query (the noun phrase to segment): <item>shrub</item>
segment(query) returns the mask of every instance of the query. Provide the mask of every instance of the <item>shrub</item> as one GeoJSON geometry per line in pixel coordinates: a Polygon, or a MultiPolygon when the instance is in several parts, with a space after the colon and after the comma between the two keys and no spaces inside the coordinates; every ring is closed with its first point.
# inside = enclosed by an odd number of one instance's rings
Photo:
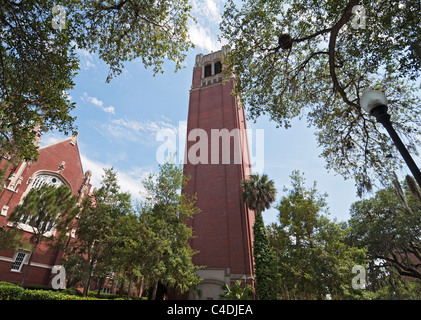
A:
{"type": "Polygon", "coordinates": [[[28,284],[30,285],[23,285],[24,289],[33,290],[40,290],[53,291],[54,289],[48,286],[44,285],[28,284]]]}
{"type": "Polygon", "coordinates": [[[8,282],[0,281],[0,286],[4,286],[8,285],[13,286],[18,286],[18,284],[8,282]]]}
{"type": "Polygon", "coordinates": [[[79,297],[83,296],[82,291],[81,293],[78,289],[71,287],[73,288],[67,288],[60,291],[60,293],[68,295],[72,295],[79,296],[79,297]]]}
{"type": "Polygon", "coordinates": [[[0,300],[15,300],[19,299],[24,290],[23,288],[17,285],[8,283],[7,284],[1,283],[0,286],[0,300]]]}
{"type": "Polygon", "coordinates": [[[50,291],[35,289],[34,290],[30,289],[26,289],[21,295],[20,299],[23,300],[57,300],[57,293],[50,291]]]}
{"type": "Polygon", "coordinates": [[[21,294],[20,299],[23,300],[98,300],[98,299],[90,297],[84,298],[86,297],[80,297],[75,295],[71,295],[63,293],[51,291],[37,290],[26,290],[21,294]]]}
{"type": "MultiPolygon", "coordinates": [[[[107,293],[100,293],[99,298],[99,299],[108,300],[125,300],[127,299],[127,295],[123,295],[107,293]]],[[[130,300],[147,300],[147,298],[145,297],[130,296],[130,300]]],[[[88,291],[88,297],[96,297],[97,295],[97,291],[88,291]]]]}

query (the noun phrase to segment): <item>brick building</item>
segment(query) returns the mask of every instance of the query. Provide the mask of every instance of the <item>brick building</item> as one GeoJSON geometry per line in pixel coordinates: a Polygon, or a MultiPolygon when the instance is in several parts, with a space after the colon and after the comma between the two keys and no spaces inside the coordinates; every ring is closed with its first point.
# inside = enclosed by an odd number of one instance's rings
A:
{"type": "Polygon", "coordinates": [[[225,46],[220,50],[206,55],[200,54],[196,56],[189,102],[186,151],[184,170],[191,178],[183,192],[190,194],[197,194],[197,206],[202,210],[192,218],[191,224],[195,237],[190,243],[193,249],[200,252],[193,257],[194,264],[205,267],[198,271],[198,275],[204,279],[199,286],[200,296],[193,289],[189,295],[188,299],[218,299],[224,284],[230,285],[237,280],[241,280],[245,283],[254,285],[252,248],[253,236],[254,212],[247,208],[241,198],[242,190],[240,182],[251,174],[250,154],[246,132],[246,120],[244,110],[231,92],[235,83],[234,79],[222,84],[222,58],[229,48],[225,46]]]}
{"type": "MultiPolygon", "coordinates": [[[[45,184],[59,186],[63,184],[67,185],[80,199],[89,193],[91,172],[83,170],[78,149],[77,132],[69,138],[54,142],[39,148],[39,159],[35,162],[28,162],[24,161],[15,166],[11,165],[7,169],[4,187],[0,194],[0,228],[5,229],[13,226],[8,222],[8,218],[14,207],[22,201],[30,189],[45,184]]],[[[34,255],[25,283],[30,284],[50,286],[52,266],[59,264],[63,254],[62,250],[53,249],[41,242],[34,255]]],[[[29,256],[30,252],[20,249],[14,251],[0,249],[0,281],[6,281],[20,284],[29,256]]],[[[28,238],[34,230],[23,221],[17,226],[28,238]]],[[[5,168],[6,160],[0,161],[0,168],[5,168]]],[[[36,143],[39,143],[40,135],[36,132],[36,143]]],[[[54,236],[54,226],[51,226],[51,232],[54,236]]],[[[74,229],[69,236],[74,237],[75,231],[74,229]]]]}

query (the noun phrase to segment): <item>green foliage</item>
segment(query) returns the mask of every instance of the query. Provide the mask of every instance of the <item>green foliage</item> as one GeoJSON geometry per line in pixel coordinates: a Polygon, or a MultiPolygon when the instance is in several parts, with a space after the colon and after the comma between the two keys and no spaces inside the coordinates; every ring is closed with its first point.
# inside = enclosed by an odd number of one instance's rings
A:
{"type": "Polygon", "coordinates": [[[42,130],[56,129],[69,134],[75,129],[73,125],[74,119],[70,114],[75,105],[68,100],[66,91],[71,89],[74,85],[72,81],[78,68],[78,63],[68,30],[59,31],[52,28],[51,23],[51,10],[55,3],[49,0],[41,1],[28,1],[21,3],[16,3],[12,1],[3,1],[0,11],[0,27],[2,31],[0,52],[0,156],[8,155],[13,162],[21,159],[28,160],[35,160],[38,155],[37,149],[33,142],[34,138],[32,130],[40,126],[42,130]]]}
{"type": "Polygon", "coordinates": [[[253,287],[250,285],[243,286],[241,280],[237,280],[234,285],[230,287],[226,284],[221,288],[224,290],[224,294],[221,294],[220,297],[221,300],[250,300],[252,299],[252,295],[254,291],[253,287]]]}
{"type": "Polygon", "coordinates": [[[277,299],[278,287],[277,289],[278,279],[275,257],[269,242],[261,213],[257,211],[255,222],[253,226],[253,230],[254,240],[253,244],[254,262],[256,285],[256,294],[260,300],[273,300],[277,299]]]}
{"type": "Polygon", "coordinates": [[[65,5],[69,6],[69,28],[74,39],[80,48],[98,52],[100,58],[110,66],[110,72],[107,78],[107,82],[114,76],[120,74],[125,62],[140,58],[145,67],[153,67],[154,73],[163,72],[162,67],[164,60],[173,61],[176,65],[176,70],[180,69],[186,55],[183,53],[193,46],[188,37],[187,21],[192,18],[190,11],[191,7],[187,0],[165,1],[145,3],[141,1],[128,1],[124,0],[104,2],[96,2],[85,0],[65,1],[65,5]]]}
{"type": "Polygon", "coordinates": [[[148,242],[139,242],[139,247],[142,253],[138,258],[143,258],[145,280],[154,288],[151,299],[155,299],[159,282],[168,287],[173,287],[183,292],[198,284],[200,280],[194,272],[199,268],[192,263],[192,256],[196,253],[187,242],[193,237],[192,228],[185,223],[201,210],[195,206],[196,198],[180,192],[185,187],[188,178],[184,176],[182,168],[169,162],[160,166],[159,174],[151,175],[142,181],[146,192],[146,202],[140,205],[138,209],[140,219],[148,242]]]}
{"type": "MultiPolygon", "coordinates": [[[[126,300],[127,298],[127,297],[120,295],[116,294],[102,293],[100,293],[99,297],[96,291],[89,291],[87,295],[89,297],[95,297],[104,300],[126,300]]],[[[131,295],[130,300],[144,300],[147,298],[143,297],[138,297],[132,296],[131,295]]]]}
{"type": "Polygon", "coordinates": [[[56,129],[67,134],[76,130],[74,123],[75,119],[70,113],[75,107],[75,102],[70,102],[67,92],[74,87],[73,80],[79,68],[78,53],[83,50],[96,53],[110,68],[106,82],[121,73],[125,62],[139,58],[145,67],[152,67],[155,74],[163,71],[163,63],[167,60],[174,62],[176,71],[181,68],[187,52],[193,45],[188,36],[187,21],[192,18],[190,12],[191,8],[187,0],[163,1],[130,1],[124,0],[114,1],[64,0],[59,3],[49,0],[20,2],[12,1],[3,1],[0,10],[0,28],[2,32],[0,39],[0,157],[7,156],[14,163],[24,160],[32,161],[37,159],[39,153],[34,142],[33,130],[46,131],[56,129]],[[65,8],[65,27],[56,29],[52,26],[53,19],[58,17],[52,13],[53,7],[59,4],[65,8]]]}
{"type": "Polygon", "coordinates": [[[70,295],[58,292],[41,290],[24,290],[21,295],[20,294],[19,300],[101,300],[93,297],[82,297],[74,295],[70,295]]]}
{"type": "Polygon", "coordinates": [[[76,240],[68,250],[66,259],[64,263],[69,279],[74,284],[81,280],[84,285],[84,295],[87,295],[87,287],[92,277],[100,284],[113,270],[113,262],[115,249],[114,246],[121,244],[115,243],[114,234],[119,227],[123,217],[132,213],[130,194],[121,192],[114,169],[109,169],[104,169],[104,173],[100,188],[95,190],[92,198],[88,197],[83,201],[83,207],[77,227],[76,240]]]}
{"type": "Polygon", "coordinates": [[[58,231],[57,235],[51,238],[47,237],[53,242],[58,243],[62,243],[67,239],[66,232],[70,230],[73,225],[73,221],[80,210],[76,205],[77,197],[73,195],[69,187],[65,185],[57,187],[44,184],[38,188],[32,188],[25,197],[23,202],[15,207],[9,218],[9,222],[13,223],[16,228],[21,221],[27,221],[27,224],[32,227],[33,233],[31,239],[31,243],[38,244],[53,228],[58,231]]]}
{"type": "MultiPolygon", "coordinates": [[[[36,251],[42,240],[49,246],[59,248],[63,246],[74,223],[76,216],[80,211],[80,207],[76,206],[77,197],[73,195],[69,187],[65,185],[57,187],[44,184],[40,187],[31,189],[25,197],[22,203],[17,205],[13,210],[8,220],[14,226],[6,231],[2,232],[1,238],[5,238],[14,243],[6,243],[7,247],[17,247],[23,244],[30,246],[32,253],[36,251]],[[20,222],[32,227],[32,234],[28,241],[24,234],[18,230],[20,222]],[[53,227],[57,234],[52,235],[53,227]]],[[[21,283],[23,287],[33,257],[31,252],[21,283]]]]}
{"type": "Polygon", "coordinates": [[[420,100],[414,80],[419,76],[420,60],[412,49],[419,48],[421,33],[419,21],[420,2],[416,0],[402,2],[345,0],[303,1],[288,0],[281,3],[275,0],[263,1],[248,0],[240,2],[229,0],[226,4],[220,27],[224,38],[232,47],[225,60],[227,73],[235,70],[237,83],[234,91],[246,106],[253,120],[265,113],[280,126],[287,128],[291,126],[291,120],[297,117],[306,118],[308,125],[313,127],[328,170],[333,170],[346,178],[355,178],[358,195],[371,188],[378,179],[390,181],[390,172],[404,164],[386,131],[359,107],[362,90],[368,87],[380,87],[386,90],[390,114],[394,126],[411,152],[416,153],[415,147],[421,145],[417,137],[421,132],[421,121],[420,100]],[[351,11],[356,4],[364,6],[366,17],[366,28],[353,28],[352,23],[359,17],[351,11]]]}
{"type": "Polygon", "coordinates": [[[269,208],[271,203],[276,199],[276,191],[273,181],[268,179],[268,175],[264,174],[260,177],[259,174],[250,175],[249,179],[240,181],[243,189],[242,198],[245,204],[252,210],[256,210],[256,216],[253,228],[254,241],[253,242],[253,252],[255,265],[256,287],[256,293],[259,299],[264,300],[277,299],[276,286],[277,279],[274,256],[269,244],[261,212],[269,208]]]}
{"type": "Polygon", "coordinates": [[[83,295],[78,289],[71,287],[69,288],[65,288],[67,289],[60,290],[60,293],[74,296],[83,296],[83,295]]]}
{"type": "Polygon", "coordinates": [[[0,281],[0,286],[18,286],[18,284],[8,282],[2,281],[0,281]]]}
{"type": "Polygon", "coordinates": [[[252,210],[260,211],[261,212],[270,207],[270,203],[275,202],[276,194],[276,190],[274,186],[274,182],[268,179],[268,177],[265,173],[261,176],[258,174],[251,174],[247,180],[242,180],[241,185],[243,190],[242,197],[245,204],[252,210]]]}
{"type": "Polygon", "coordinates": [[[353,265],[365,265],[365,250],[348,245],[347,238],[351,231],[345,224],[330,220],[321,214],[326,206],[326,195],[320,195],[314,184],[312,188],[306,188],[304,177],[298,171],[294,171],[291,176],[291,189],[284,189],[285,194],[278,205],[280,224],[272,224],[269,228],[269,238],[275,254],[280,278],[278,289],[281,299],[325,299],[329,296],[333,299],[348,299],[355,298],[356,293],[351,287],[353,274],[351,272],[353,265]]]}
{"type": "Polygon", "coordinates": [[[23,288],[15,284],[4,282],[0,282],[0,300],[14,300],[18,299],[24,290],[23,288]]]}
{"type": "MultiPolygon", "coordinates": [[[[421,259],[421,241],[419,236],[421,233],[421,202],[418,198],[417,193],[413,194],[405,182],[403,190],[400,186],[399,182],[395,179],[395,184],[376,192],[372,198],[366,199],[353,203],[350,210],[351,217],[349,223],[353,230],[351,239],[358,246],[367,248],[370,259],[379,261],[378,264],[372,267],[371,273],[376,275],[381,268],[390,272],[390,269],[394,270],[402,276],[408,276],[421,280],[421,272],[419,262],[421,259]]],[[[372,279],[373,283],[377,280],[372,279]]]]}
{"type": "Polygon", "coordinates": [[[156,290],[159,282],[168,287],[176,287],[183,292],[200,281],[195,274],[197,267],[193,265],[191,258],[194,252],[188,244],[188,240],[192,237],[192,230],[186,224],[186,220],[191,218],[198,210],[194,205],[195,199],[180,193],[186,182],[181,167],[168,163],[161,166],[159,174],[152,174],[142,182],[148,195],[145,203],[139,203],[134,211],[128,194],[120,192],[115,171],[111,169],[106,169],[99,189],[94,192],[94,199],[86,199],[78,224],[77,239],[69,248],[67,257],[64,264],[68,278],[68,285],[73,285],[80,281],[84,284],[84,295],[86,295],[89,281],[93,277],[100,285],[110,273],[114,272],[127,290],[127,295],[130,295],[133,283],[141,283],[155,289],[152,298],[156,298],[156,290]]]}

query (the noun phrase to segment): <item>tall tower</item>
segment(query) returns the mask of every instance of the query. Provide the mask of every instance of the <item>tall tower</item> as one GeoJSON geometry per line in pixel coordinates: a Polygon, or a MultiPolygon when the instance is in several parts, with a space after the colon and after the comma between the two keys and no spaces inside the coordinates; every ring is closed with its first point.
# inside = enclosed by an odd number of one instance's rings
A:
{"type": "Polygon", "coordinates": [[[201,297],[194,291],[190,292],[189,299],[218,299],[223,284],[231,285],[235,280],[241,280],[247,284],[254,284],[253,275],[253,262],[252,253],[254,213],[247,208],[242,201],[241,180],[247,178],[251,171],[250,156],[246,132],[246,122],[244,108],[240,108],[237,99],[230,94],[235,84],[234,78],[223,84],[222,58],[229,48],[225,46],[220,50],[206,55],[198,54],[196,58],[190,95],[187,129],[187,136],[184,172],[191,177],[183,192],[189,194],[197,194],[197,206],[202,210],[190,222],[196,237],[190,241],[193,249],[199,251],[193,258],[194,265],[205,266],[197,272],[203,280],[199,286],[201,297]]]}

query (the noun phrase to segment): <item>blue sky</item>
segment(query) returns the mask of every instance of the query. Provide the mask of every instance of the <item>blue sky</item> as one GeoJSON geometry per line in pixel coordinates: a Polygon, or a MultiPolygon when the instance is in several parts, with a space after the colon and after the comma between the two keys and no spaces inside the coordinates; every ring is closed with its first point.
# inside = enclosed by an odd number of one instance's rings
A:
{"type": "MultiPolygon", "coordinates": [[[[156,152],[162,142],[156,140],[156,133],[163,129],[178,131],[179,122],[187,120],[189,96],[193,68],[196,54],[219,50],[223,44],[217,42],[219,31],[218,26],[222,12],[224,0],[192,0],[193,13],[198,19],[198,24],[190,23],[190,37],[197,47],[188,52],[184,65],[187,67],[174,74],[174,63],[166,62],[164,66],[165,73],[154,76],[152,70],[145,69],[139,60],[127,63],[122,74],[109,83],[105,83],[109,68],[93,54],[79,49],[81,68],[75,80],[76,87],[69,93],[72,101],[76,102],[76,107],[72,114],[76,116],[79,135],[79,146],[83,168],[93,172],[92,183],[94,187],[99,185],[104,168],[113,166],[118,173],[119,182],[123,190],[131,193],[134,198],[141,199],[141,179],[158,170],[156,152]]],[[[330,217],[346,221],[349,217],[349,206],[356,200],[354,182],[350,180],[345,182],[342,177],[326,171],[324,160],[318,156],[322,151],[318,148],[312,128],[307,128],[305,122],[296,120],[290,129],[277,129],[275,124],[262,116],[256,123],[248,121],[248,127],[253,130],[264,129],[264,171],[273,180],[278,191],[277,204],[283,194],[282,189],[289,184],[292,171],[297,169],[304,172],[309,188],[316,180],[319,191],[329,195],[327,200],[330,210],[330,217]]],[[[48,132],[43,136],[42,145],[65,137],[57,132],[48,132]]],[[[278,214],[274,208],[264,213],[265,223],[275,222],[278,214]]]]}

